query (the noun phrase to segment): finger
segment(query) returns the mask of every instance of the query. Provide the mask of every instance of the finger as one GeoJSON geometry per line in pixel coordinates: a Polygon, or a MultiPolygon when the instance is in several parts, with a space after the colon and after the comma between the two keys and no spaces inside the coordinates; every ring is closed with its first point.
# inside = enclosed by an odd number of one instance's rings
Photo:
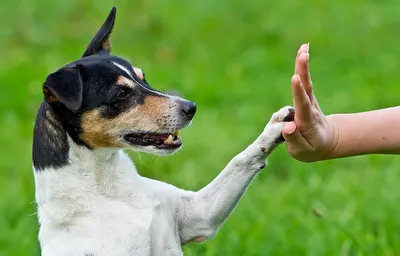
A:
{"type": "Polygon", "coordinates": [[[289,152],[294,153],[294,148],[295,149],[297,149],[295,151],[302,151],[302,149],[306,149],[309,145],[307,141],[303,136],[300,131],[296,126],[297,125],[293,122],[288,122],[284,127],[282,131],[282,134],[286,142],[287,146],[289,152]]]}
{"type": "Polygon", "coordinates": [[[300,81],[299,75],[295,74],[292,78],[291,83],[292,87],[293,103],[294,101],[295,114],[296,120],[299,120],[306,125],[312,124],[313,120],[312,111],[312,107],[311,102],[307,94],[300,81]]]}
{"type": "Polygon", "coordinates": [[[298,73],[298,66],[297,68],[298,59],[302,53],[307,53],[308,51],[308,44],[302,44],[299,49],[297,53],[296,59],[295,62],[295,73],[298,73]]]}
{"type": "Polygon", "coordinates": [[[297,58],[303,53],[306,52],[308,52],[308,44],[302,44],[299,49],[297,53],[296,59],[297,58]]]}
{"type": "Polygon", "coordinates": [[[310,98],[310,100],[313,100],[313,92],[312,83],[309,70],[309,54],[307,53],[302,53],[299,57],[297,61],[297,66],[298,68],[297,73],[299,74],[301,82],[310,98]]]}
{"type": "Polygon", "coordinates": [[[285,138],[285,136],[289,136],[293,134],[297,128],[295,123],[296,122],[292,121],[287,123],[286,124],[282,130],[282,134],[285,138]]]}

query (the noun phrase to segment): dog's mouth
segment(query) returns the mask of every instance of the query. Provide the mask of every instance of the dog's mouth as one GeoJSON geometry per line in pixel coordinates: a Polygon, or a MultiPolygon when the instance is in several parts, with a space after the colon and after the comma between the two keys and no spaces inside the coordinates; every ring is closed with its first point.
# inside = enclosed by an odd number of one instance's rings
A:
{"type": "Polygon", "coordinates": [[[124,135],[124,139],[130,144],[138,146],[153,146],[158,149],[165,149],[170,150],[179,148],[182,144],[180,137],[178,136],[179,132],[177,131],[173,133],[131,133],[124,135]]]}

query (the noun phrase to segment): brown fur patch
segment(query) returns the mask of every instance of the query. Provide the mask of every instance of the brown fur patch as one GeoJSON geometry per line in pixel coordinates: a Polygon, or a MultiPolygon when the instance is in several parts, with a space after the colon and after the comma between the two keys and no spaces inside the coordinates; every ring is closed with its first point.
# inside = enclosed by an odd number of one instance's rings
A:
{"type": "Polygon", "coordinates": [[[136,84],[135,83],[135,82],[130,79],[127,78],[121,75],[119,76],[118,77],[116,83],[119,85],[124,85],[129,87],[134,88],[136,84]]]}
{"type": "Polygon", "coordinates": [[[149,132],[156,132],[160,131],[164,128],[161,123],[156,121],[165,117],[166,104],[167,102],[165,98],[153,96],[146,97],[143,105],[137,105],[136,107],[122,113],[116,117],[111,119],[102,117],[100,109],[95,109],[86,113],[82,117],[82,130],[81,139],[88,145],[93,148],[110,147],[122,147],[126,144],[121,136],[127,133],[148,131],[149,132]]]}
{"type": "Polygon", "coordinates": [[[58,100],[51,91],[49,91],[46,87],[42,87],[43,93],[45,98],[47,102],[52,103],[58,102],[58,100]]]}
{"type": "Polygon", "coordinates": [[[82,130],[81,139],[88,145],[93,148],[106,147],[117,147],[119,146],[117,134],[112,134],[112,126],[119,124],[113,119],[109,120],[102,118],[99,112],[99,109],[95,109],[84,114],[82,118],[82,130]]]}

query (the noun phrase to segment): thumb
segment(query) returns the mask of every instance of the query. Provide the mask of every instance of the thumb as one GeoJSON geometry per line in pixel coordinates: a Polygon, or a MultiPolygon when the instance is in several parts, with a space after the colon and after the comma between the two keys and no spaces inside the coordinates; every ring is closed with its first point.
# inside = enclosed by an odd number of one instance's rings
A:
{"type": "Polygon", "coordinates": [[[292,148],[303,148],[307,143],[307,142],[299,130],[296,125],[295,122],[291,121],[293,122],[288,122],[284,127],[282,131],[282,134],[287,144],[288,145],[292,148]]]}

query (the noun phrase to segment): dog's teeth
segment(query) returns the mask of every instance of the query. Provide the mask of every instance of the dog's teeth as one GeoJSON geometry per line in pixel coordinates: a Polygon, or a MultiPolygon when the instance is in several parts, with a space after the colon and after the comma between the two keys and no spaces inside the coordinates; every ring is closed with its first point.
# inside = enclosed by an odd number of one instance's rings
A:
{"type": "Polygon", "coordinates": [[[163,142],[166,144],[172,144],[173,142],[173,136],[172,135],[168,135],[170,136],[163,142]]]}

